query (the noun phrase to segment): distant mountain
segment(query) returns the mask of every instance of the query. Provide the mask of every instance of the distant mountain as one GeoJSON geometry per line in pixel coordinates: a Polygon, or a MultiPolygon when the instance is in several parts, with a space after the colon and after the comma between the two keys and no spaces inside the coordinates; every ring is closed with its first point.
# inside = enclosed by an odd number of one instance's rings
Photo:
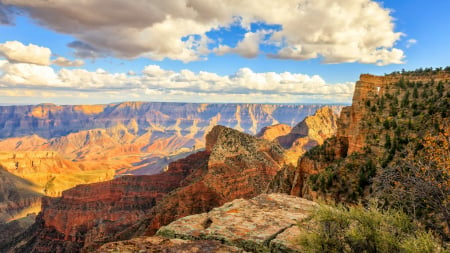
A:
{"type": "MultiPolygon", "coordinates": [[[[126,102],[126,103],[103,105],[92,105],[60,106],[52,104],[42,104],[34,106],[12,106],[0,107],[0,143],[0,151],[57,151],[61,157],[75,163],[83,170],[112,169],[121,174],[152,174],[160,172],[171,161],[178,159],[204,147],[204,137],[216,125],[222,125],[254,135],[264,127],[276,124],[285,124],[292,127],[324,105],[274,105],[252,104],[206,104],[126,102]]],[[[333,111],[339,112],[343,106],[336,105],[331,107],[333,111]]]]}
{"type": "MultiPolygon", "coordinates": [[[[256,134],[260,129],[266,126],[281,123],[293,126],[307,116],[312,114],[324,105],[265,104],[206,104],[184,103],[136,102],[126,102],[117,104],[99,105],[62,105],[46,104],[23,106],[0,106],[0,138],[20,137],[34,134],[47,139],[64,136],[84,130],[109,128],[120,124],[128,127],[134,134],[141,135],[150,131],[158,133],[173,134],[197,137],[204,136],[207,130],[218,124],[234,128],[238,130],[252,134],[256,134]]],[[[338,110],[340,106],[332,106],[338,110]]]]}

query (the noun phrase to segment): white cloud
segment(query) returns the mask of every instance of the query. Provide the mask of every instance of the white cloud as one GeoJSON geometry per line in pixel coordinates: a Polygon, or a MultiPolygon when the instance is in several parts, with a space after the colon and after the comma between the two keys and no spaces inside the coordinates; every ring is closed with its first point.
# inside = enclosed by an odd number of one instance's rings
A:
{"type": "Polygon", "coordinates": [[[417,44],[417,40],[415,39],[409,39],[406,43],[406,48],[409,48],[414,45],[417,44]]]}
{"type": "Polygon", "coordinates": [[[47,66],[53,64],[64,67],[78,67],[84,65],[84,61],[76,59],[77,60],[70,60],[64,57],[58,57],[52,61],[50,58],[52,54],[51,50],[48,48],[32,44],[25,45],[18,41],[6,41],[0,45],[0,56],[5,57],[8,62],[13,63],[25,63],[22,65],[9,65],[16,69],[12,72],[17,71],[25,71],[26,67],[30,72],[28,76],[31,76],[42,70],[45,78],[51,69],[47,68],[42,68],[42,66],[47,66]],[[36,65],[38,66],[31,66],[36,65]]]}
{"type": "Polygon", "coordinates": [[[48,86],[57,87],[64,86],[58,76],[51,67],[47,66],[43,66],[34,64],[20,63],[9,63],[9,62],[0,66],[0,71],[4,73],[0,75],[0,83],[4,85],[12,87],[23,86],[48,86]]]}
{"type": "Polygon", "coordinates": [[[301,60],[322,57],[326,63],[353,62],[372,63],[382,65],[394,63],[402,63],[404,56],[403,51],[394,47],[402,34],[394,31],[394,25],[390,10],[384,8],[374,0],[286,0],[282,1],[262,0],[235,1],[229,0],[129,1],[111,0],[106,3],[100,0],[82,1],[54,0],[50,3],[43,0],[3,0],[3,4],[9,4],[26,11],[41,24],[63,33],[70,34],[78,39],[81,47],[75,47],[77,56],[94,58],[107,54],[125,58],[146,57],[156,60],[167,58],[179,60],[186,62],[205,59],[210,52],[225,53],[237,53],[245,57],[254,57],[262,52],[259,44],[267,42],[279,46],[279,52],[269,57],[301,60]],[[205,33],[215,29],[228,27],[235,23],[237,17],[242,28],[247,29],[246,37],[233,48],[226,44],[208,50],[209,39],[205,33]],[[259,31],[255,32],[248,30],[250,23],[261,22],[273,25],[280,25],[281,31],[272,31],[266,36],[260,36],[259,31]]]}
{"type": "Polygon", "coordinates": [[[228,46],[224,45],[220,45],[213,51],[219,55],[223,55],[227,53],[235,53],[247,58],[253,58],[258,56],[259,52],[259,45],[262,39],[268,32],[263,30],[256,32],[249,32],[245,34],[243,39],[238,43],[236,47],[232,48],[228,46]]]}
{"type": "Polygon", "coordinates": [[[141,74],[130,75],[126,73],[111,73],[101,69],[94,71],[89,71],[82,69],[69,69],[63,68],[56,72],[52,67],[21,63],[12,63],[5,61],[0,61],[0,87],[4,93],[10,90],[21,89],[25,91],[45,89],[49,93],[61,94],[62,99],[69,93],[86,94],[96,103],[95,99],[103,94],[105,96],[101,101],[112,99],[107,102],[133,99],[150,100],[185,101],[197,102],[201,101],[218,102],[278,102],[318,102],[329,101],[331,96],[333,102],[350,102],[354,87],[354,83],[328,84],[320,77],[287,72],[279,73],[271,72],[257,73],[248,68],[239,69],[235,74],[222,76],[215,73],[201,71],[197,73],[187,70],[176,72],[163,69],[156,65],[150,65],[145,67],[141,74]]]}
{"type": "Polygon", "coordinates": [[[43,47],[38,46],[33,44],[25,45],[18,41],[8,41],[0,45],[0,55],[2,55],[8,60],[12,62],[27,63],[42,65],[50,65],[50,60],[51,52],[49,48],[43,47]]]}
{"type": "Polygon", "coordinates": [[[72,61],[64,57],[59,57],[52,61],[53,64],[64,67],[77,67],[82,66],[84,65],[84,61],[80,60],[74,60],[72,61]]]}

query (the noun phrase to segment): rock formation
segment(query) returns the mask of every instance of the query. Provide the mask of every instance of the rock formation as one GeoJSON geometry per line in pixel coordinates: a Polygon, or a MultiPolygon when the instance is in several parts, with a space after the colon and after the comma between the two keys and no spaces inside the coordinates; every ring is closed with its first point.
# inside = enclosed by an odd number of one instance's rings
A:
{"type": "Polygon", "coordinates": [[[33,213],[37,214],[40,210],[41,203],[40,202],[41,194],[37,193],[37,186],[30,182],[14,175],[10,173],[0,166],[0,245],[0,249],[4,248],[6,244],[10,242],[14,237],[18,235],[34,222],[35,215],[31,215],[27,217],[27,214],[33,213]]]}
{"type": "Polygon", "coordinates": [[[141,234],[153,234],[158,228],[184,216],[208,211],[212,208],[237,198],[248,198],[253,197],[265,191],[269,183],[284,164],[284,155],[281,147],[270,142],[221,126],[215,126],[206,137],[206,150],[189,156],[176,162],[171,163],[167,171],[160,174],[147,176],[126,176],[110,181],[87,185],[81,185],[64,192],[60,198],[44,198],[42,211],[39,215],[34,230],[28,231],[28,243],[16,250],[43,252],[60,248],[76,250],[84,249],[91,250],[108,241],[127,238],[141,234]]]}
{"type": "Polygon", "coordinates": [[[15,219],[16,218],[24,216],[28,211],[33,212],[39,212],[41,194],[36,191],[37,186],[30,182],[26,180],[16,176],[10,173],[0,166],[0,223],[4,223],[15,219]]]}
{"type": "Polygon", "coordinates": [[[217,253],[244,253],[245,251],[239,248],[232,246],[221,244],[220,242],[212,240],[195,240],[195,241],[179,239],[173,239],[157,236],[151,237],[138,237],[130,240],[113,242],[104,245],[95,252],[99,253],[118,252],[154,252],[177,253],[181,252],[186,253],[196,253],[200,252],[217,253]]]}
{"type": "Polygon", "coordinates": [[[131,240],[111,243],[102,246],[97,252],[124,251],[128,250],[135,251],[139,249],[157,249],[164,252],[173,252],[182,243],[187,246],[191,243],[196,245],[198,251],[190,251],[186,248],[187,252],[209,252],[210,244],[217,248],[217,244],[232,248],[225,251],[230,252],[302,252],[296,240],[300,233],[300,228],[296,225],[306,218],[317,204],[311,201],[292,196],[281,194],[263,194],[251,199],[237,199],[227,203],[208,212],[189,216],[179,219],[159,229],[156,236],[135,238],[131,240]]]}
{"type": "Polygon", "coordinates": [[[288,150],[287,154],[293,164],[296,165],[299,157],[315,146],[320,145],[327,139],[335,135],[337,130],[337,122],[339,115],[339,108],[334,108],[326,106],[317,110],[314,115],[309,116],[293,127],[287,125],[281,124],[265,127],[257,135],[258,137],[269,140],[278,142],[282,147],[288,150]]]}
{"type": "MultiPolygon", "coordinates": [[[[35,106],[0,106],[0,138],[5,138],[0,140],[0,162],[10,173],[35,183],[37,193],[53,197],[60,196],[61,192],[77,185],[99,182],[112,179],[116,174],[152,175],[168,169],[168,164],[203,149],[205,135],[217,124],[221,124],[254,134],[264,126],[276,123],[284,123],[292,125],[322,106],[316,105],[273,105],[239,104],[196,104],[174,103],[143,103],[127,102],[118,104],[85,106],[62,106],[50,104],[43,104],[35,106]]],[[[340,109],[339,105],[333,108],[340,109]]]]}
{"type": "Polygon", "coordinates": [[[442,71],[436,73],[423,73],[419,74],[415,72],[382,76],[377,76],[362,74],[356,85],[352,105],[343,108],[337,123],[336,137],[326,140],[324,144],[311,150],[299,159],[297,168],[280,171],[271,184],[270,191],[283,192],[315,199],[319,191],[322,197],[343,201],[351,202],[369,195],[371,191],[370,187],[372,180],[377,174],[377,168],[384,168],[390,164],[403,161],[408,154],[416,156],[421,147],[424,136],[438,134],[448,121],[448,101],[450,74],[442,71]]]}

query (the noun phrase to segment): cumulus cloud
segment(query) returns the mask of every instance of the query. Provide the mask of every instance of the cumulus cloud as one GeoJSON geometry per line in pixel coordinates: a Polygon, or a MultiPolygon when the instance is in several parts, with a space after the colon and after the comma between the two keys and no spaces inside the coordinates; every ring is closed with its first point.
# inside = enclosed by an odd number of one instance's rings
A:
{"type": "Polygon", "coordinates": [[[257,73],[248,68],[243,68],[231,75],[219,75],[215,73],[201,71],[196,73],[189,70],[182,70],[178,72],[163,69],[156,65],[146,66],[141,73],[111,73],[101,69],[94,71],[89,71],[82,69],[69,69],[63,68],[57,72],[50,66],[43,66],[34,64],[18,63],[13,63],[6,61],[0,61],[0,88],[5,92],[12,89],[35,90],[45,89],[46,91],[61,94],[63,98],[65,93],[92,94],[91,100],[101,94],[108,94],[102,101],[115,98],[109,101],[127,100],[137,98],[144,100],[155,100],[205,102],[293,102],[350,102],[354,87],[354,83],[328,84],[318,75],[312,76],[289,72],[277,73],[273,72],[257,73]]]}
{"type": "Polygon", "coordinates": [[[3,56],[8,62],[13,63],[24,63],[17,65],[7,65],[17,67],[17,70],[23,70],[27,67],[30,71],[31,76],[35,71],[41,69],[46,71],[42,71],[44,75],[48,73],[51,68],[41,68],[40,66],[47,66],[53,64],[64,67],[78,67],[84,65],[84,61],[76,59],[77,60],[70,60],[64,57],[58,57],[52,61],[50,58],[52,54],[51,50],[49,48],[38,46],[33,44],[25,45],[18,41],[8,41],[0,45],[0,56],[3,56]],[[32,66],[37,64],[38,66],[32,66]]]}
{"type": "Polygon", "coordinates": [[[82,66],[84,65],[84,61],[80,60],[73,60],[73,61],[68,59],[64,57],[59,57],[52,61],[53,64],[64,67],[77,67],[82,66]]]}
{"type": "Polygon", "coordinates": [[[18,41],[8,41],[0,45],[0,55],[2,55],[8,60],[12,62],[27,63],[42,65],[50,65],[50,60],[51,52],[49,48],[43,47],[38,46],[33,44],[25,45],[18,41]]]}
{"type": "Polygon", "coordinates": [[[253,58],[258,56],[259,52],[259,45],[264,35],[265,35],[269,32],[262,30],[264,31],[253,32],[249,32],[245,34],[243,39],[238,43],[236,47],[232,48],[226,45],[220,45],[213,51],[219,55],[223,55],[227,53],[235,53],[240,55],[246,58],[253,58]]]}
{"type": "Polygon", "coordinates": [[[0,77],[0,82],[5,86],[13,87],[22,86],[27,87],[31,86],[42,87],[60,87],[65,85],[61,81],[58,76],[51,67],[47,66],[43,66],[34,64],[20,63],[11,63],[7,62],[2,65],[0,70],[4,73],[0,77]]]}
{"type": "Polygon", "coordinates": [[[43,0],[1,0],[5,4],[12,5],[25,11],[40,23],[56,31],[72,35],[78,39],[78,45],[72,45],[77,57],[95,58],[99,52],[125,58],[146,57],[156,60],[168,58],[186,62],[204,59],[211,51],[218,54],[236,53],[246,57],[254,57],[261,53],[260,43],[271,43],[278,46],[278,52],[268,56],[273,58],[304,60],[320,57],[327,63],[354,62],[371,63],[382,65],[403,62],[404,52],[394,46],[403,34],[394,31],[394,25],[390,10],[384,8],[375,0],[287,0],[283,1],[263,0],[252,0],[244,1],[222,0],[136,1],[109,0],[107,4],[102,0],[82,1],[54,0],[50,3],[43,0]],[[236,16],[240,20],[239,25],[247,31],[244,39],[235,46],[225,45],[208,37],[207,33],[236,24],[236,16]],[[251,23],[263,23],[271,25],[279,25],[281,29],[272,31],[266,36],[261,36],[260,31],[249,30],[251,23]]]}

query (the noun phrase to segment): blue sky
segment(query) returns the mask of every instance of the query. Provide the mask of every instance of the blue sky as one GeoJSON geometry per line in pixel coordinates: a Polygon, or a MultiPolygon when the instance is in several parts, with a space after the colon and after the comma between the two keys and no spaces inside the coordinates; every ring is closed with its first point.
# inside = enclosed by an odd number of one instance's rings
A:
{"type": "Polygon", "coordinates": [[[355,82],[361,73],[383,74],[398,70],[425,67],[444,67],[449,64],[450,26],[450,0],[427,1],[421,0],[397,1],[346,0],[338,1],[324,0],[248,1],[238,4],[228,0],[209,1],[205,0],[155,1],[128,1],[112,0],[106,5],[101,0],[81,1],[55,0],[51,5],[46,1],[0,0],[0,104],[17,104],[50,102],[60,104],[91,104],[133,100],[148,101],[219,102],[292,103],[350,103],[355,82]]]}

